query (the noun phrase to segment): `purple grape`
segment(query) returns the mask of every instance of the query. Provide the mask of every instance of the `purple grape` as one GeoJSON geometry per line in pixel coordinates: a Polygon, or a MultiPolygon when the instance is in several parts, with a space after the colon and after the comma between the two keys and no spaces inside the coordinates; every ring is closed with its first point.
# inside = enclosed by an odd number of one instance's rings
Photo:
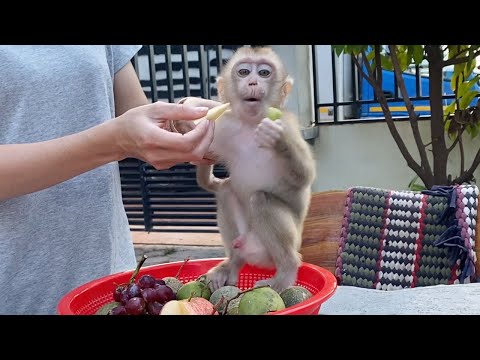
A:
{"type": "Polygon", "coordinates": [[[155,279],[155,285],[166,285],[165,281],[161,279],[157,279],[156,281],[155,279]]]}
{"type": "Polygon", "coordinates": [[[121,302],[121,295],[125,287],[121,285],[115,288],[113,293],[113,297],[116,302],[121,302]]]}
{"type": "Polygon", "coordinates": [[[160,313],[163,307],[163,304],[159,304],[161,303],[155,301],[155,302],[147,304],[147,310],[149,315],[160,315],[160,313]]]}
{"type": "Polygon", "coordinates": [[[158,301],[159,297],[155,288],[147,288],[141,290],[141,295],[146,302],[149,303],[153,302],[158,301]]]}
{"type": "Polygon", "coordinates": [[[127,288],[127,291],[129,298],[138,297],[142,296],[141,295],[140,288],[137,284],[133,283],[134,284],[130,284],[127,288]]]}
{"type": "Polygon", "coordinates": [[[123,304],[121,305],[126,305],[130,298],[128,294],[128,290],[126,289],[124,289],[121,293],[119,302],[123,304]]]}
{"type": "Polygon", "coordinates": [[[157,295],[157,301],[163,304],[171,300],[175,300],[176,296],[172,289],[169,286],[165,285],[159,285],[155,287],[155,288],[157,295]]]}
{"type": "Polygon", "coordinates": [[[110,311],[110,315],[127,315],[127,311],[124,305],[118,305],[110,311]]]}
{"type": "Polygon", "coordinates": [[[138,285],[140,288],[141,289],[150,288],[154,287],[156,279],[152,276],[147,274],[140,277],[138,281],[138,285]]]}
{"type": "Polygon", "coordinates": [[[145,312],[146,304],[143,298],[138,297],[134,297],[129,300],[125,306],[127,314],[132,315],[139,315],[144,313],[145,312]]]}

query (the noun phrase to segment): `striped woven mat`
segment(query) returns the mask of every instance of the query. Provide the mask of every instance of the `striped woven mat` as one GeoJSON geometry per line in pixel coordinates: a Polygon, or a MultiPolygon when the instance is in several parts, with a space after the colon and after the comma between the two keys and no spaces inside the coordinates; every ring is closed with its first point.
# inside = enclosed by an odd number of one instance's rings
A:
{"type": "Polygon", "coordinates": [[[469,185],[459,186],[439,186],[422,192],[408,191],[397,191],[365,187],[356,187],[349,189],[345,204],[344,216],[336,266],[336,275],[339,285],[346,285],[383,290],[390,290],[440,284],[466,283],[475,281],[475,270],[476,256],[474,250],[475,230],[479,191],[478,187],[469,185]]]}

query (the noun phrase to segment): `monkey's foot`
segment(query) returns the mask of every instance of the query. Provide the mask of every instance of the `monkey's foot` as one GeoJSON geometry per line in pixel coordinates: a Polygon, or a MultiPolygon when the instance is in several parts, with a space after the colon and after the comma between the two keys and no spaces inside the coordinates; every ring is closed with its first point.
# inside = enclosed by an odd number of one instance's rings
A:
{"type": "Polygon", "coordinates": [[[206,275],[207,279],[207,283],[211,291],[213,292],[222,287],[226,285],[229,275],[230,272],[228,268],[222,267],[216,267],[208,272],[206,275]]]}
{"type": "Polygon", "coordinates": [[[295,284],[295,278],[291,279],[286,277],[279,278],[275,277],[273,277],[269,279],[261,280],[257,281],[254,286],[256,287],[263,286],[269,286],[274,290],[279,293],[291,286],[295,284]]]}

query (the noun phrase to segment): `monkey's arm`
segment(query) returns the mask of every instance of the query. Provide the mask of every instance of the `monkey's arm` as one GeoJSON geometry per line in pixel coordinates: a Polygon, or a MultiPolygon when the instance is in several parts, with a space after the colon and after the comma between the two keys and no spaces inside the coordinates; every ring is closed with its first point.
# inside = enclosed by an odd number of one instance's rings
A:
{"type": "Polygon", "coordinates": [[[220,187],[227,179],[223,179],[215,177],[213,173],[213,165],[197,165],[196,172],[196,177],[198,185],[204,189],[211,192],[218,192],[220,187]]]}
{"type": "Polygon", "coordinates": [[[294,186],[302,187],[312,182],[315,175],[315,167],[312,153],[308,145],[302,137],[297,118],[292,114],[284,111],[281,119],[276,121],[268,119],[263,119],[259,125],[255,134],[257,142],[260,146],[273,148],[280,158],[284,160],[289,171],[284,174],[284,180],[294,186]]]}

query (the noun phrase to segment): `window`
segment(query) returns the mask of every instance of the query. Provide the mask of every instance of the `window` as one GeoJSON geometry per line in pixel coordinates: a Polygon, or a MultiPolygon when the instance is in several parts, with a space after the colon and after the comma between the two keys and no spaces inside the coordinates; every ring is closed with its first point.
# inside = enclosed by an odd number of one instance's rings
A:
{"type": "MultiPolygon", "coordinates": [[[[197,186],[195,167],[189,164],[181,164],[166,170],[157,171],[151,166],[137,159],[126,159],[120,162],[120,171],[124,204],[132,231],[193,232],[218,232],[216,218],[216,206],[213,194],[205,191],[197,186]]],[[[215,79],[222,66],[232,55],[234,50],[243,45],[218,45],[214,46],[198,45],[144,45],[132,61],[148,98],[153,101],[161,100],[173,103],[186,96],[202,97],[215,99],[217,95],[215,79]]],[[[215,166],[214,174],[219,177],[226,177],[226,170],[220,166],[215,166]]]]}
{"type": "MultiPolygon", "coordinates": [[[[332,49],[331,45],[314,45],[312,49],[314,80],[315,106],[315,114],[316,124],[349,123],[363,121],[384,121],[383,112],[375,97],[373,89],[369,83],[360,75],[350,55],[343,54],[338,57],[332,49]]],[[[424,60],[419,66],[410,66],[403,75],[407,91],[415,107],[415,111],[421,116],[428,117],[430,113],[428,63],[424,60]]],[[[408,118],[408,114],[398,88],[398,84],[393,71],[383,69],[382,74],[383,80],[382,85],[383,91],[388,100],[394,118],[408,118]]],[[[450,85],[450,81],[453,71],[453,66],[444,68],[444,106],[448,105],[454,96],[450,85]]],[[[476,86],[480,92],[480,85],[476,84],[476,86]]],[[[476,103],[476,99],[472,100],[476,103]]]]}

